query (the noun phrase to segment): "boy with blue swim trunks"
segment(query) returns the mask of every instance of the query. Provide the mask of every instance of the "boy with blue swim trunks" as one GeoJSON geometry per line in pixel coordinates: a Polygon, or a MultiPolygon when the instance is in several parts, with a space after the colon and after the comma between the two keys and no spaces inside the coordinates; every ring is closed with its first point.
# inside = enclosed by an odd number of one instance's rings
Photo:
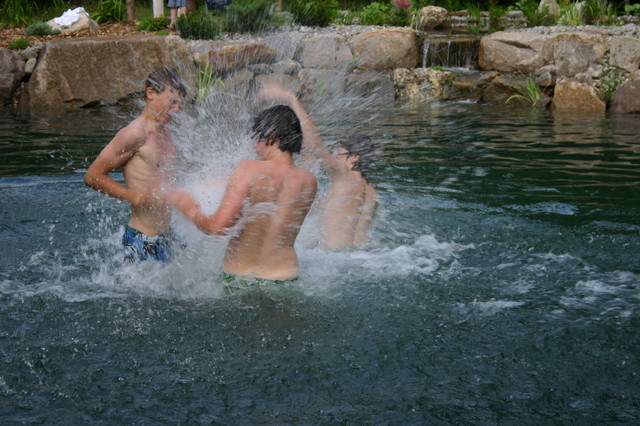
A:
{"type": "Polygon", "coordinates": [[[173,70],[163,67],[149,74],[145,86],[145,106],[140,116],[119,131],[93,162],[85,174],[84,183],[90,187],[117,199],[127,202],[131,205],[131,215],[123,237],[125,259],[129,261],[150,259],[162,261],[167,260],[171,253],[169,231],[171,216],[171,210],[164,197],[164,193],[173,184],[175,161],[175,145],[166,127],[173,115],[179,111],[186,95],[186,86],[180,76],[173,70]],[[125,184],[123,185],[112,178],[109,174],[119,167],[123,169],[125,184]]]}

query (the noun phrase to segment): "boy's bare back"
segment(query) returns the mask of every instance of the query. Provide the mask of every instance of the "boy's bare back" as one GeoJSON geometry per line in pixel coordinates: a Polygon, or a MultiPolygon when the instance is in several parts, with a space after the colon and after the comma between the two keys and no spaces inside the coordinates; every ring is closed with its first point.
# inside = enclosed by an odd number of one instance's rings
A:
{"type": "Polygon", "coordinates": [[[239,187],[246,187],[248,191],[247,202],[243,211],[243,223],[238,234],[231,239],[226,252],[223,267],[226,272],[239,275],[281,280],[291,279],[298,276],[299,270],[297,257],[293,246],[301,227],[315,197],[316,189],[316,179],[312,174],[292,164],[284,164],[273,161],[246,161],[238,164],[231,185],[239,187]]]}

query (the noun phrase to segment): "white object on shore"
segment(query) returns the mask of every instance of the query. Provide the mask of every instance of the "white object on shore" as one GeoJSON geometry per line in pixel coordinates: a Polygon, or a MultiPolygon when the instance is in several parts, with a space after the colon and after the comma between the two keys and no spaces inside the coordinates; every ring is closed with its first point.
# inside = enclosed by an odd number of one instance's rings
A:
{"type": "Polygon", "coordinates": [[[85,11],[83,7],[78,7],[72,10],[70,9],[63,13],[61,17],[54,18],[54,22],[62,27],[66,27],[70,26],[79,20],[81,16],[80,14],[83,13],[89,16],[87,12],[85,11]]]}

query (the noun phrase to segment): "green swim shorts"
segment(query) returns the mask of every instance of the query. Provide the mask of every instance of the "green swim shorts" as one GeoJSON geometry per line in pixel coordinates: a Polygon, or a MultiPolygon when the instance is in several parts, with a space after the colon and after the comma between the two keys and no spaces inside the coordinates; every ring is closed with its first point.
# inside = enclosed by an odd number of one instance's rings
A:
{"type": "Polygon", "coordinates": [[[253,278],[236,275],[222,271],[220,275],[220,279],[224,284],[224,290],[225,294],[230,294],[238,291],[244,289],[258,287],[287,285],[295,282],[298,279],[286,280],[276,280],[261,278],[253,278]]]}

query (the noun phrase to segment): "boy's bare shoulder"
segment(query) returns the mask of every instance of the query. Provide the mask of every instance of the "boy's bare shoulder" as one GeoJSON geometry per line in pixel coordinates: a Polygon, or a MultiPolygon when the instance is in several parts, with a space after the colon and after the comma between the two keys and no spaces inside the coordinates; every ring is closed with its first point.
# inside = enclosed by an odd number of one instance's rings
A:
{"type": "Polygon", "coordinates": [[[137,118],[121,129],[117,133],[118,136],[127,140],[141,144],[145,142],[147,138],[148,134],[144,122],[141,118],[137,118]]]}

